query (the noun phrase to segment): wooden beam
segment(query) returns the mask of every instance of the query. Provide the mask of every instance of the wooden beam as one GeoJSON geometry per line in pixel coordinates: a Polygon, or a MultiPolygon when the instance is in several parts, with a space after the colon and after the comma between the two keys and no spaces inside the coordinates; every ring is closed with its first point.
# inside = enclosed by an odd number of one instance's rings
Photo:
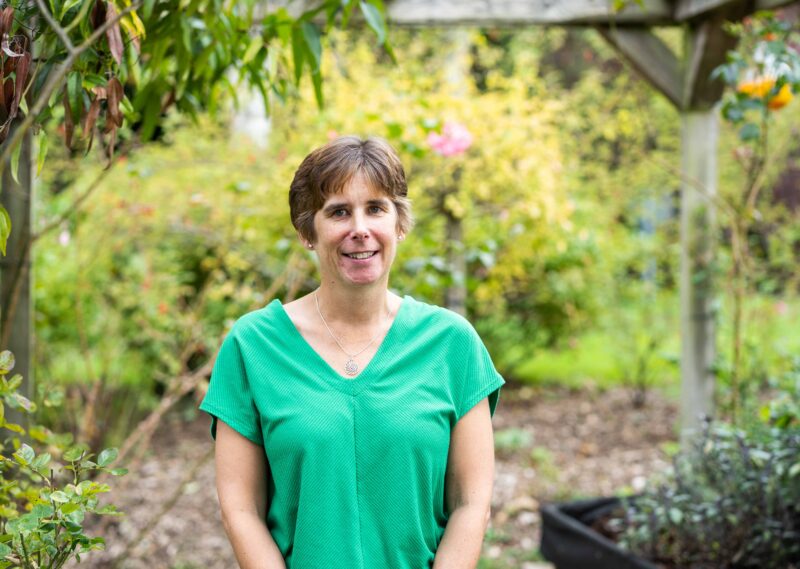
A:
{"type": "Polygon", "coordinates": [[[678,21],[683,21],[703,15],[716,9],[740,2],[740,0],[679,0],[676,4],[674,19],[678,21]]]}
{"type": "Polygon", "coordinates": [[[697,88],[705,54],[705,50],[710,31],[709,25],[706,21],[693,29],[687,29],[685,33],[684,43],[688,46],[685,50],[684,71],[681,99],[681,108],[690,108],[695,97],[697,88]]]}
{"type": "Polygon", "coordinates": [[[490,26],[557,25],[598,24],[635,25],[664,25],[672,23],[673,7],[671,0],[643,0],[643,7],[632,1],[620,12],[613,12],[612,0],[413,0],[391,0],[386,2],[388,18],[392,24],[402,26],[441,26],[464,25],[490,26]]]}
{"type": "Polygon", "coordinates": [[[757,0],[754,2],[745,2],[741,0],[678,0],[675,7],[674,18],[675,22],[682,22],[704,16],[716,10],[723,8],[727,9],[736,5],[741,5],[752,4],[750,12],[755,12],[761,10],[772,10],[787,6],[791,4],[797,3],[797,0],[757,0]]]}
{"type": "MultiPolygon", "coordinates": [[[[388,21],[396,26],[422,27],[485,26],[516,27],[535,25],[568,25],[647,26],[670,26],[703,19],[721,11],[733,10],[747,13],[767,9],[776,9],[796,3],[799,0],[640,0],[629,0],[624,9],[617,12],[613,10],[613,0],[385,0],[388,21]]],[[[270,12],[285,7],[293,16],[298,16],[318,3],[314,0],[266,0],[266,11],[270,12]]]]}
{"type": "Polygon", "coordinates": [[[673,52],[656,36],[646,28],[611,28],[607,26],[597,26],[598,30],[619,53],[628,60],[637,72],[677,107],[681,107],[683,96],[681,87],[682,83],[679,61],[673,52]]]}
{"type": "Polygon", "coordinates": [[[738,4],[727,9],[715,11],[701,20],[688,24],[685,36],[686,45],[681,108],[688,110],[703,110],[712,108],[721,98],[724,88],[723,82],[718,79],[711,80],[711,75],[714,69],[725,62],[727,52],[736,47],[737,39],[724,31],[725,21],[739,21],[749,14],[749,6],[738,4]]]}

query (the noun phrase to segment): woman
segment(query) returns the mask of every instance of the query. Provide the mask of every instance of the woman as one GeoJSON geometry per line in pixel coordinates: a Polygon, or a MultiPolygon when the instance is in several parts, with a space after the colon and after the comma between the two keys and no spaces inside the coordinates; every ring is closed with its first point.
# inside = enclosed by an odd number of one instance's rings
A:
{"type": "Polygon", "coordinates": [[[341,137],[312,152],[298,168],[289,192],[291,219],[302,243],[319,257],[320,286],[315,292],[285,305],[277,300],[239,319],[222,344],[201,409],[212,415],[211,433],[216,439],[217,487],[224,525],[241,569],[469,569],[476,567],[490,512],[494,462],[491,420],[503,381],[470,323],[451,312],[388,291],[389,272],[398,246],[412,225],[404,171],[395,151],[380,138],[341,137]]]}

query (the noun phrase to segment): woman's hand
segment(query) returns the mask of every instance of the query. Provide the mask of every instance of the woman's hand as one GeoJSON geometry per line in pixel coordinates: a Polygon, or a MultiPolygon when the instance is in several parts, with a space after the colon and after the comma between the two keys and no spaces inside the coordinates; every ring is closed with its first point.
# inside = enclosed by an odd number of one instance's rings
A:
{"type": "Polygon", "coordinates": [[[223,525],[234,550],[235,555],[241,569],[285,569],[285,562],[274,540],[267,529],[265,517],[267,507],[266,488],[269,472],[264,448],[247,439],[219,419],[217,425],[215,454],[216,472],[216,484],[222,515],[223,525]]]}
{"type": "Polygon", "coordinates": [[[494,441],[488,399],[484,398],[460,419],[452,430],[446,477],[445,498],[450,516],[442,539],[436,553],[433,569],[474,569],[478,562],[485,533],[489,521],[494,472],[494,441]]]}

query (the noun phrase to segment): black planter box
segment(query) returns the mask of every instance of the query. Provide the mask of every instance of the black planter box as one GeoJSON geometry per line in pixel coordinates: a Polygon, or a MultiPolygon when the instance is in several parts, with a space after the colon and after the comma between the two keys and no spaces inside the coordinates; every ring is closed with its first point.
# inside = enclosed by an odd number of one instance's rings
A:
{"type": "Polygon", "coordinates": [[[619,498],[611,497],[572,502],[571,503],[546,505],[541,508],[542,523],[541,554],[559,569],[659,569],[656,565],[621,549],[614,542],[593,530],[590,526],[598,519],[603,517],[620,505],[619,498]]]}

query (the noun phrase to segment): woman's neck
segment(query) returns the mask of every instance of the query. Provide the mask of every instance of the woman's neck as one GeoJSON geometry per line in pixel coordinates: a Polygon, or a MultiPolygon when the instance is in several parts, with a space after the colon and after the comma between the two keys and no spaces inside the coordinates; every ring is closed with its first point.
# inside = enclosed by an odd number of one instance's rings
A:
{"type": "Polygon", "coordinates": [[[337,324],[348,327],[369,327],[380,324],[386,321],[387,313],[391,313],[391,306],[390,295],[385,284],[358,288],[343,288],[323,281],[318,289],[317,294],[321,311],[326,321],[330,324],[337,324]]]}

